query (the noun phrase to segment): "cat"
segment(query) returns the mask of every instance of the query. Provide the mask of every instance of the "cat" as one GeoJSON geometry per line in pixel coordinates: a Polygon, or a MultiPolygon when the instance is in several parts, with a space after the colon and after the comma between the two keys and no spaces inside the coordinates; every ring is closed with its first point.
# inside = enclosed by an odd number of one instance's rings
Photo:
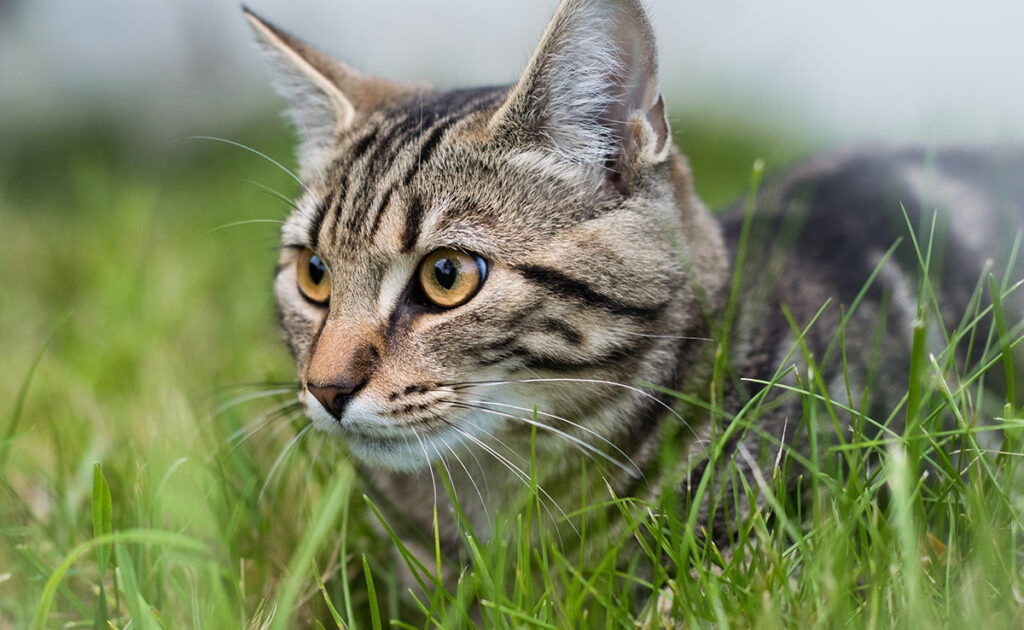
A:
{"type": "MultiPolygon", "coordinates": [[[[592,466],[591,494],[654,498],[671,482],[687,498],[711,462],[731,460],[743,474],[770,470],[784,447],[806,453],[811,432],[836,435],[833,425],[800,429],[801,397],[773,390],[771,401],[712,458],[707,447],[786,364],[796,365],[777,384],[793,388],[811,373],[810,356],[836,401],[867,399],[873,417],[887,418],[905,392],[918,303],[918,262],[906,225],[927,225],[932,208],[948,228],[944,266],[934,279],[943,292],[943,323],[952,329],[975,299],[974,288],[998,234],[1014,233],[1024,212],[1024,152],[878,149],[836,153],[812,160],[760,189],[753,214],[744,202],[714,218],[695,193],[692,171],[672,140],[661,88],[654,32],[640,0],[562,0],[521,78],[512,86],[439,91],[365,76],[251,13],[245,12],[303,139],[297,152],[303,189],[283,227],[274,287],[284,338],[296,362],[300,400],[313,426],[343,440],[410,546],[432,538],[435,505],[441,549],[451,559],[463,553],[457,515],[434,470],[443,463],[468,524],[481,539],[522,507],[534,458],[538,490],[556,517],[580,498],[582,463],[592,466]],[[679,454],[677,465],[666,467],[660,453],[670,441],[679,454]],[[833,340],[842,326],[846,342],[842,358],[833,340]],[[715,379],[725,348],[729,377],[715,379]],[[798,348],[794,329],[811,323],[798,348]],[[667,390],[686,393],[681,405],[667,390]]],[[[702,504],[698,527],[717,540],[728,537],[729,514],[702,504]]]]}

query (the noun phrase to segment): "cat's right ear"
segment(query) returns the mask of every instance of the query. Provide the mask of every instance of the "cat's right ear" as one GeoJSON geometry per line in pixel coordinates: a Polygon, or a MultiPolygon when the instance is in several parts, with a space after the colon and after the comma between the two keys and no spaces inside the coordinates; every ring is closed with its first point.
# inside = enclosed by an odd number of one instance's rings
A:
{"type": "Polygon", "coordinates": [[[641,0],[562,0],[526,70],[490,123],[495,138],[527,150],[534,162],[553,166],[557,171],[570,164],[583,169],[591,182],[607,183],[624,190],[637,167],[666,160],[670,152],[669,129],[659,85],[657,54],[654,31],[641,0]]]}
{"type": "Polygon", "coordinates": [[[298,156],[303,169],[314,169],[321,163],[324,152],[332,147],[338,135],[385,101],[409,89],[405,86],[366,76],[264,20],[243,5],[242,10],[255,35],[257,41],[269,60],[274,75],[273,86],[291,102],[290,113],[303,139],[299,148],[298,156]]]}

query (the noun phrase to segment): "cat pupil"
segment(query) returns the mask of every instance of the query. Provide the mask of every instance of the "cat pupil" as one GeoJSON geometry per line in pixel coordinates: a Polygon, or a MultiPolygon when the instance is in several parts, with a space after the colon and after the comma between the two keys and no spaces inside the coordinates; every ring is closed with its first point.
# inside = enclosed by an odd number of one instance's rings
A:
{"type": "Polygon", "coordinates": [[[308,270],[310,278],[315,285],[319,285],[322,281],[325,273],[325,268],[318,256],[314,255],[309,259],[308,270]]]}
{"type": "Polygon", "coordinates": [[[434,266],[435,278],[438,284],[446,290],[451,290],[456,283],[459,270],[457,265],[449,258],[445,258],[436,262],[434,266]]]}

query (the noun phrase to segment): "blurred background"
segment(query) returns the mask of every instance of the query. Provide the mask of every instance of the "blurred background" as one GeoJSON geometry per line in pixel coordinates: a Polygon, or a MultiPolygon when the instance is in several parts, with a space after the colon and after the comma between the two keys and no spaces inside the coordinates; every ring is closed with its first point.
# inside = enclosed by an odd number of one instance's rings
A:
{"type": "MultiPolygon", "coordinates": [[[[953,137],[989,140],[1024,135],[1024,82],[1018,62],[1024,58],[1024,4],[1007,0],[985,0],[968,4],[955,0],[874,0],[837,4],[808,0],[695,2],[648,0],[661,45],[665,87],[677,109],[714,110],[758,124],[785,122],[817,136],[842,139],[887,138],[929,140],[953,137]]],[[[113,118],[136,134],[142,132],[169,138],[198,129],[215,130],[271,103],[259,57],[253,54],[237,3],[202,0],[92,0],[3,0],[0,4],[0,98],[4,127],[47,127],[76,118],[113,118]]],[[[254,0],[250,8],[367,72],[397,79],[429,80],[445,87],[511,81],[517,76],[556,4],[555,0],[522,0],[512,3],[459,0],[381,0],[374,2],[307,0],[254,0]]]]}
{"type": "MultiPolygon", "coordinates": [[[[261,595],[243,586],[273,584],[310,515],[307,494],[317,492],[301,466],[270,484],[292,424],[266,412],[271,384],[294,379],[292,364],[278,337],[270,290],[277,224],[297,186],[284,171],[249,150],[192,136],[213,136],[246,145],[290,167],[293,138],[236,2],[202,0],[0,0],[0,584],[0,628],[25,627],[48,571],[92,530],[88,507],[94,462],[100,462],[113,491],[114,528],[149,527],[187,532],[226,556],[210,573],[233,567],[228,582],[243,584],[238,599],[253,607],[261,595]],[[218,471],[206,464],[247,422],[266,417],[275,421],[218,471]]],[[[872,142],[1014,142],[1024,140],[1024,3],[1011,1],[865,0],[855,3],[649,0],[662,54],[662,79],[676,139],[693,164],[698,192],[715,208],[744,193],[754,158],[764,158],[773,172],[830,145],[872,142]]],[[[252,0],[252,10],[368,73],[448,87],[515,81],[556,5],[556,0],[485,2],[474,0],[252,0]]],[[[154,577],[145,595],[156,603],[188,601],[194,588],[216,608],[220,591],[184,570],[180,579],[154,577]]],[[[92,583],[80,576],[60,598],[57,612],[68,619],[91,619],[76,597],[92,598],[92,583]]]]}

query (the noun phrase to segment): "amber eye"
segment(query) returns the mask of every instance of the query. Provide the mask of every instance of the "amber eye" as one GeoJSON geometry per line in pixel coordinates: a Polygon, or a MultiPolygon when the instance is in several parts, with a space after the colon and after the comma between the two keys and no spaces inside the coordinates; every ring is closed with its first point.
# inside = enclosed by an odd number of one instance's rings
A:
{"type": "Polygon", "coordinates": [[[330,276],[325,266],[320,258],[306,247],[299,254],[297,260],[297,284],[302,294],[311,301],[319,303],[326,303],[330,297],[332,284],[330,276]]]}
{"type": "Polygon", "coordinates": [[[419,265],[419,280],[424,296],[435,305],[444,308],[452,308],[467,302],[476,292],[482,284],[486,276],[487,266],[485,261],[480,257],[450,248],[441,248],[427,255],[419,265]]]}

